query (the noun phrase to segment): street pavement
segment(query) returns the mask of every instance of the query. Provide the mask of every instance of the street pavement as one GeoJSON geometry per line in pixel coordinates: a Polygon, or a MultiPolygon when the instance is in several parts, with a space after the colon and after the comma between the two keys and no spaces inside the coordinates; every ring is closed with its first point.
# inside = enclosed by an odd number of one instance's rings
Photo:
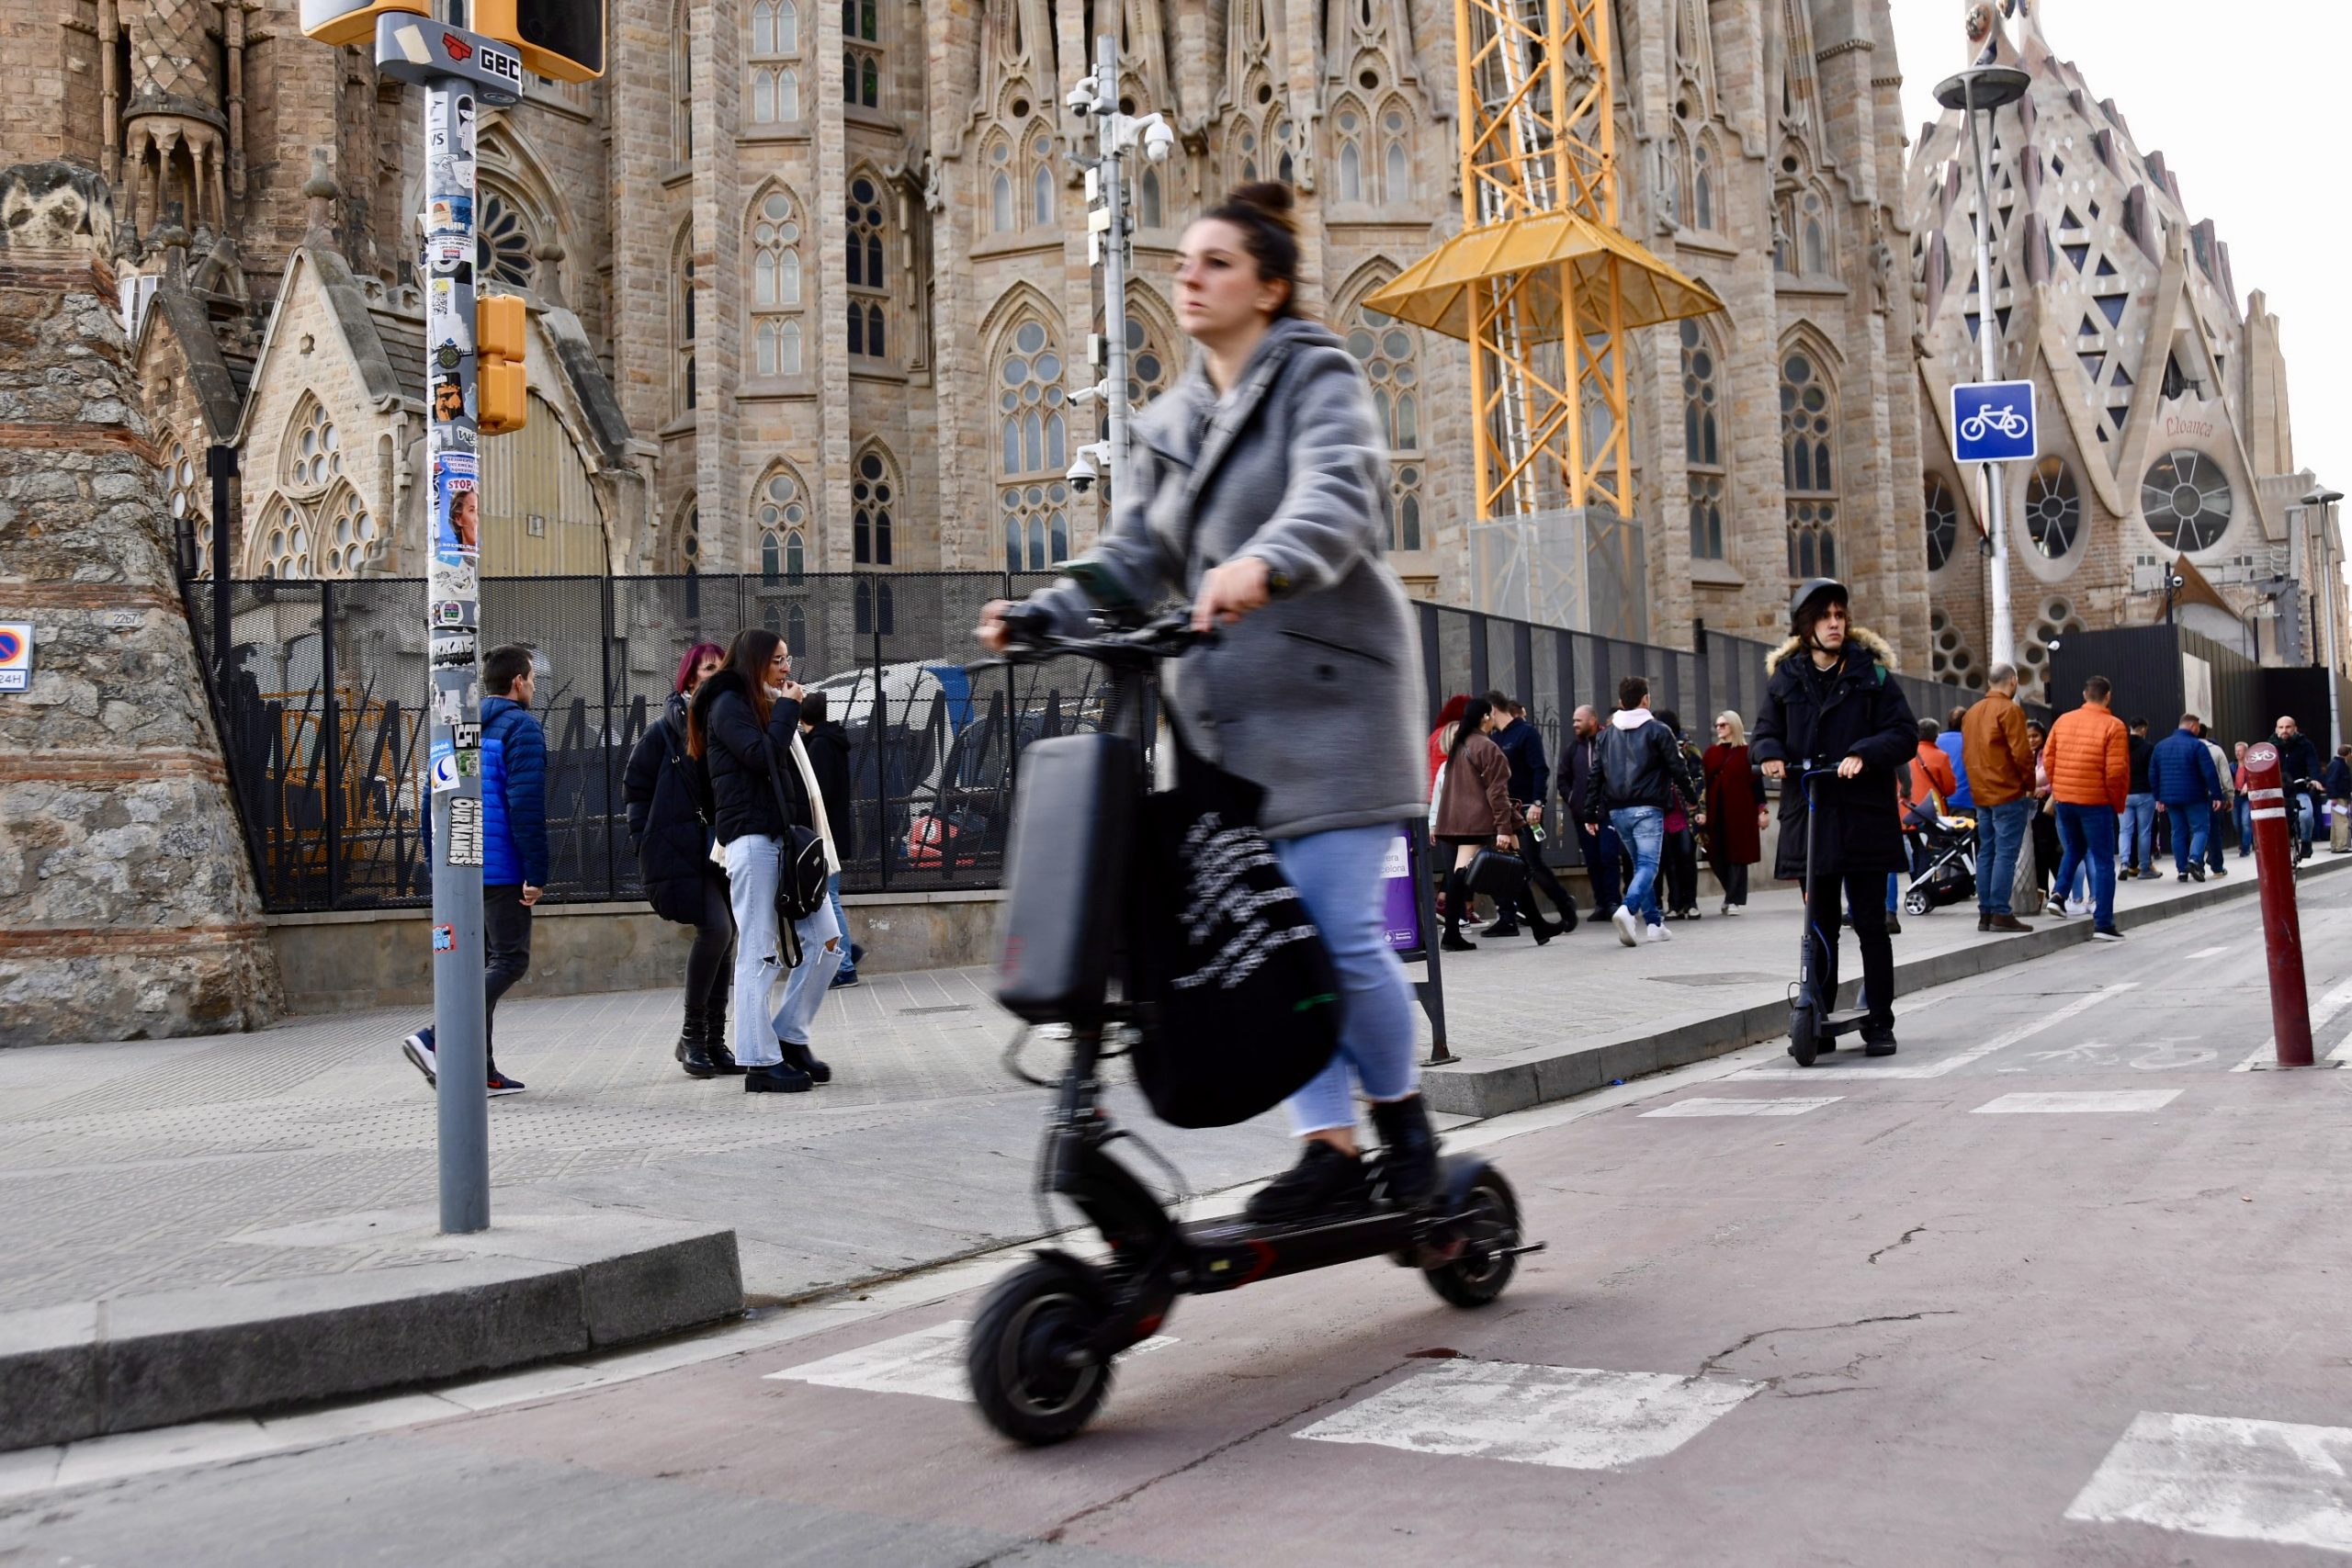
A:
{"type": "MultiPolygon", "coordinates": [[[[2270,1031],[2259,918],[2243,900],[1904,999],[1899,1055],[1797,1070],[1775,1043],[1449,1134],[1490,1152],[1519,1187],[1531,1235],[1550,1242],[1489,1310],[1449,1309],[1408,1274],[1372,1261],[1178,1304],[1158,1346],[1125,1359],[1102,1416],[1070,1445],[1032,1453],[1006,1446],[960,1397],[957,1326],[1013,1256],[985,1258],[644,1351],[281,1420],[224,1422],[1,1458],[0,1562],[301,1563],[346,1560],[851,1564],[1792,1563],[2310,1563],[2352,1553],[2352,1326],[2346,1324],[2336,1171],[2346,1162],[2352,1073],[2246,1071],[2270,1031]]],[[[2307,883],[2302,922],[2322,1056],[2352,1051],[2352,877],[2307,883]]],[[[1189,1164],[1193,1136],[1159,1140],[1189,1164]]]]}
{"type": "MultiPolygon", "coordinates": [[[[992,1000],[985,969],[880,976],[831,995],[818,1021],[818,1049],[836,1068],[835,1081],[807,1096],[745,1096],[738,1080],[688,1080],[672,1060],[678,994],[666,990],[535,999],[526,985],[499,1009],[499,1059],[529,1090],[490,1104],[493,1206],[552,1198],[736,1228],[748,1292],[755,1303],[792,1301],[1046,1234],[1031,1179],[1043,1099],[1008,1077],[1000,1060],[1017,1026],[992,1000]]],[[[309,1221],[431,1203],[435,1189],[433,1094],[396,1047],[420,1014],[383,1010],[299,1019],[248,1035],[0,1051],[0,1312],[415,1263],[415,1250],[287,1245],[283,1232],[309,1221]]],[[[1525,935],[1449,957],[1443,972],[1450,1048],[1467,1058],[1669,1027],[1785,987],[1793,968],[1799,908],[1792,892],[1769,889],[1741,916],[1674,923],[1675,942],[1627,951],[1602,922],[1539,948],[1525,935]]],[[[1278,1113],[1242,1127],[1161,1139],[1194,1191],[1211,1192],[1279,1169],[1291,1153],[1278,1113]]],[[[1906,921],[1899,958],[1984,942],[1966,908],[1906,921]]],[[[2191,891],[2168,881],[2123,887],[2126,910],[2191,891]]],[[[1141,1100],[1121,1089],[1113,1105],[1132,1125],[1141,1100]]]]}

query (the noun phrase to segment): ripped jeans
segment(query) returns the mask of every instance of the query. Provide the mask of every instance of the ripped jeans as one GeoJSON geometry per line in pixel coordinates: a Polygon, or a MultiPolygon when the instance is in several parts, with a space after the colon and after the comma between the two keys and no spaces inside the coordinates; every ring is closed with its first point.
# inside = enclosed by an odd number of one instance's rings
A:
{"type": "Polygon", "coordinates": [[[736,931],[731,1049],[737,1060],[746,1067],[773,1066],[783,1061],[779,1040],[808,1045],[810,1027],[838,968],[838,963],[820,961],[820,953],[839,952],[839,931],[829,902],[794,924],[803,949],[803,963],[782,972],[775,897],[780,874],[781,843],[775,838],[744,834],[724,846],[736,931]],[[771,1011],[767,1003],[780,970],[786,977],[782,1001],[771,1011]]]}

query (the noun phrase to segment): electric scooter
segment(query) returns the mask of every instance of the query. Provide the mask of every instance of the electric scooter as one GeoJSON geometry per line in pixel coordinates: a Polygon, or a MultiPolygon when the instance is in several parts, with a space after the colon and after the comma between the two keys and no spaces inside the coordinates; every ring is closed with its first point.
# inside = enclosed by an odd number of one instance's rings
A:
{"type": "MultiPolygon", "coordinates": [[[[1842,1012],[1834,1010],[1835,997],[1822,995],[1815,976],[1814,945],[1809,908],[1801,923],[1800,975],[1792,998],[1789,1053],[1801,1066],[1811,1067],[1819,1055],[1835,1052],[1837,1038],[1860,1030],[1868,1021],[1868,1009],[1860,1007],[1842,1012]]],[[[1804,791],[1806,825],[1805,864],[1808,874],[1815,862],[1816,812],[1814,780],[1835,776],[1836,769],[1817,767],[1809,760],[1797,773],[1798,784],[1804,791]]],[[[1835,940],[1834,934],[1824,938],[1824,946],[1835,940]]]]}
{"type": "Polygon", "coordinates": [[[1377,1156],[1371,1160],[1374,1206],[1289,1224],[1260,1224],[1239,1215],[1182,1222],[1111,1150],[1132,1134],[1116,1127],[1102,1103],[1101,1064],[1151,1024],[1150,1010],[1124,984],[1132,972],[1125,941],[1128,852],[1148,784],[1143,739],[1152,732],[1157,666],[1204,641],[1182,615],[1148,621],[1132,615],[1092,637],[1052,637],[1033,613],[1006,617],[1016,640],[1004,663],[1077,656],[1102,664],[1114,679],[1102,731],[1038,740],[1023,750],[1001,939],[999,1000],[1030,1026],[1052,1025],[1068,1039],[1069,1059],[1055,1084],[1020,1069],[1017,1039],[1007,1064],[1025,1082],[1057,1089],[1041,1161],[1040,1190],[1069,1199],[1101,1234],[1109,1256],[1099,1264],[1048,1247],[990,1291],[967,1342],[968,1385],[984,1417],[1003,1435],[1032,1447],[1056,1443],[1080,1430],[1107,1397],[1114,1356],[1159,1331],[1178,1296],[1228,1291],[1269,1279],[1385,1255],[1421,1274],[1441,1298],[1464,1308],[1493,1302],[1512,1278],[1519,1257],[1543,1247],[1522,1242],[1516,1194],[1493,1164],[1475,1155],[1442,1156],[1439,1193],[1419,1210],[1387,1205],[1377,1156]]]}

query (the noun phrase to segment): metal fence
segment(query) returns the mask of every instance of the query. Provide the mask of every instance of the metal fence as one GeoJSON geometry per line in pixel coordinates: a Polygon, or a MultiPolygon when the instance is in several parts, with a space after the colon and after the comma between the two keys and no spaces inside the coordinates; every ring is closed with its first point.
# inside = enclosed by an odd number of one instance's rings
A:
{"type": "MultiPolygon", "coordinates": [[[[489,579],[481,585],[482,646],[528,642],[544,663],[534,709],[548,734],[552,902],[633,900],[641,894],[621,796],[628,753],[661,714],[684,649],[756,625],[778,631],[794,649],[798,678],[821,690],[852,739],[853,820],[837,826],[847,891],[877,893],[996,886],[1022,750],[1035,739],[1095,726],[1105,692],[1095,667],[1077,660],[969,672],[970,630],[988,600],[1030,592],[1045,576],[898,573],[489,579]]],[[[215,693],[230,770],[266,907],[272,912],[425,907],[431,889],[421,831],[426,677],[424,584],[415,579],[250,581],[232,584],[228,672],[215,693]]],[[[1585,701],[1607,712],[1623,674],[1648,676],[1657,709],[1679,711],[1687,731],[1703,741],[1714,713],[1732,707],[1752,720],[1763,693],[1765,645],[1703,629],[1693,650],[1671,649],[1421,604],[1419,651],[1433,712],[1450,694],[1501,688],[1524,701],[1555,760],[1568,716],[1585,701]]],[[[1917,711],[1938,716],[1973,693],[1900,676],[1917,711]]],[[[214,667],[209,604],[190,615],[208,669],[214,667]]]]}

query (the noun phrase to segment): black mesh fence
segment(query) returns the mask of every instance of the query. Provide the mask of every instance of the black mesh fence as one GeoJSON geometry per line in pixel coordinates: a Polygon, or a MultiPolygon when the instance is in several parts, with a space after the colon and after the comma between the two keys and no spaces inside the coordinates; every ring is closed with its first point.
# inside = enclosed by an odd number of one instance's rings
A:
{"type": "MultiPolygon", "coordinates": [[[[1100,727],[1107,691],[1095,666],[1080,660],[972,671],[970,632],[985,602],[1030,592],[1046,576],[893,573],[782,576],[488,579],[481,585],[483,647],[524,641],[539,652],[536,713],[548,732],[552,901],[635,900],[640,895],[636,858],[627,834],[621,784],[629,751],[661,715],[685,650],[700,641],[724,645],[742,626],[766,626],[794,649],[797,676],[826,698],[852,740],[853,820],[834,824],[848,892],[992,888],[1000,877],[1021,751],[1035,739],[1100,727]]],[[[218,694],[231,771],[266,908],[275,912],[425,906],[431,894],[421,825],[426,683],[424,584],[412,579],[241,582],[232,585],[229,673],[218,694]]],[[[1427,604],[1417,606],[1431,720],[1449,696],[1498,688],[1524,702],[1555,763],[1578,704],[1610,711],[1622,676],[1645,676],[1655,708],[1679,713],[1686,733],[1704,743],[1714,714],[1732,708],[1752,723],[1763,694],[1765,645],[1707,631],[1697,651],[1666,649],[1427,604]]],[[[1903,677],[1916,709],[1939,716],[1971,694],[1903,677]]],[[[208,603],[190,616],[209,669],[213,622],[208,603]]]]}

